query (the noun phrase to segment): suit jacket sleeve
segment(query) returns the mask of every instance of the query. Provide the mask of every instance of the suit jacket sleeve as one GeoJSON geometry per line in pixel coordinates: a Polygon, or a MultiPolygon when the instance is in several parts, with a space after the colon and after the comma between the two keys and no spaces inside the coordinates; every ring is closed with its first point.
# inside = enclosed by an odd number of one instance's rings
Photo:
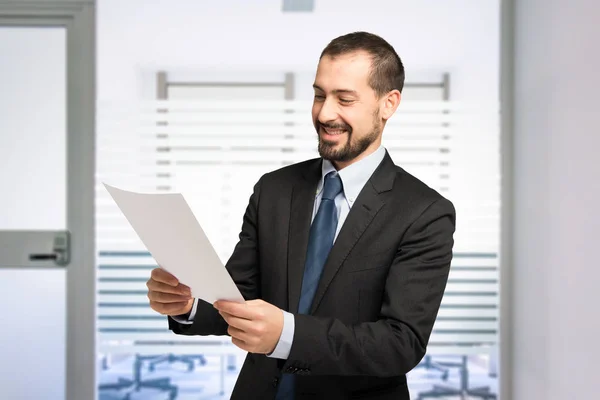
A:
{"type": "Polygon", "coordinates": [[[295,315],[295,332],[289,357],[283,366],[283,372],[316,375],[341,375],[396,376],[405,374],[417,365],[426,352],[426,348],[441,302],[449,273],[454,240],[453,235],[455,228],[455,211],[452,203],[445,199],[440,199],[431,204],[410,226],[405,233],[389,271],[385,286],[379,321],[348,326],[337,319],[307,315],[295,315]]]}
{"type": "MultiPolygon", "coordinates": [[[[230,259],[225,266],[246,301],[260,298],[258,255],[257,239],[258,235],[257,218],[257,213],[260,191],[261,179],[255,186],[243,218],[242,228],[239,236],[239,240],[230,259]]],[[[227,335],[228,325],[212,305],[202,300],[198,300],[197,310],[192,324],[180,324],[171,317],[168,317],[169,329],[177,334],[190,335],[227,335]]]]}

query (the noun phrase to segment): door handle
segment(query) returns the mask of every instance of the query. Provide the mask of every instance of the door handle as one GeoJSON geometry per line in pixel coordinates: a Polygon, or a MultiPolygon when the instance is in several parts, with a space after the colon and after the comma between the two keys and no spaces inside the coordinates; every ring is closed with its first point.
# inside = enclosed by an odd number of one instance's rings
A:
{"type": "Polygon", "coordinates": [[[32,261],[36,261],[53,260],[57,260],[59,257],[59,255],[55,253],[51,253],[53,254],[30,254],[28,258],[32,261]]]}
{"type": "Polygon", "coordinates": [[[52,253],[35,253],[29,255],[29,261],[44,261],[53,260],[57,266],[65,266],[69,264],[70,260],[70,237],[69,232],[56,232],[53,242],[53,248],[52,253]]]}

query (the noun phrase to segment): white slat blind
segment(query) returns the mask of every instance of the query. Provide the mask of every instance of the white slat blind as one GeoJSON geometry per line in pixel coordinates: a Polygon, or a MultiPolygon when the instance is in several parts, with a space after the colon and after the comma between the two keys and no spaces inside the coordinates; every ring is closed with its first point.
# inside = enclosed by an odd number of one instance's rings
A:
{"type": "MultiPolygon", "coordinates": [[[[215,101],[165,100],[132,104],[100,104],[99,111],[97,198],[98,287],[98,323],[100,350],[113,352],[126,351],[132,346],[138,351],[186,353],[193,344],[209,351],[229,351],[227,338],[198,338],[176,337],[167,330],[165,318],[152,312],[147,303],[145,282],[155,263],[101,185],[102,181],[127,189],[148,192],[183,192],[223,262],[227,261],[237,240],[243,214],[254,184],[262,174],[285,165],[316,157],[316,135],[310,116],[311,102],[277,100],[269,101],[215,101]]],[[[473,107],[447,102],[422,101],[403,103],[384,131],[384,143],[395,162],[452,200],[457,210],[457,223],[455,255],[448,285],[430,343],[430,352],[459,354],[482,351],[498,342],[498,269],[500,190],[498,105],[473,107]]]]}

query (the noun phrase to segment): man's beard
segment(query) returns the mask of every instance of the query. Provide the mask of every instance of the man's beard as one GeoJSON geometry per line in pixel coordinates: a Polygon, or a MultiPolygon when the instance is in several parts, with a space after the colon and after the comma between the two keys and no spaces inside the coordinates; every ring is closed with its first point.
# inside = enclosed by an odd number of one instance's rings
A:
{"type": "Polygon", "coordinates": [[[346,124],[322,124],[318,121],[314,124],[318,134],[318,150],[321,157],[333,162],[337,161],[342,162],[353,160],[361,154],[378,138],[381,131],[381,124],[376,113],[374,116],[374,121],[372,129],[368,134],[356,140],[352,140],[353,128],[346,124]],[[336,149],[337,144],[324,141],[320,135],[321,127],[326,127],[330,129],[342,129],[346,131],[347,139],[345,144],[336,149]]]}

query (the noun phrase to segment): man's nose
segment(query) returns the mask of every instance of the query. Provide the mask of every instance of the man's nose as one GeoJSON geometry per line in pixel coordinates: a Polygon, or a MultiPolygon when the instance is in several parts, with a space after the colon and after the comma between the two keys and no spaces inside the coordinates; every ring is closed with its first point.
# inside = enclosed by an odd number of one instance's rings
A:
{"type": "Polygon", "coordinates": [[[333,122],[338,119],[338,115],[337,108],[334,101],[331,99],[326,99],[323,103],[317,117],[320,122],[324,124],[333,122]]]}

